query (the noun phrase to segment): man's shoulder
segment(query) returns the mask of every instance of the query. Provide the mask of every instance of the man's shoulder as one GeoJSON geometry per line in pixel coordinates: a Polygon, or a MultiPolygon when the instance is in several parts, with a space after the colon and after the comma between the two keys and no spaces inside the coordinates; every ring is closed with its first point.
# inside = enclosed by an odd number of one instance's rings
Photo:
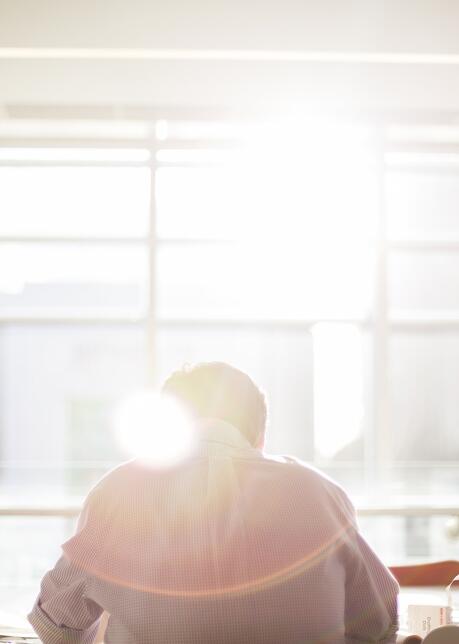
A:
{"type": "Polygon", "coordinates": [[[264,453],[263,456],[265,461],[271,464],[278,464],[283,466],[282,471],[291,475],[306,478],[328,487],[336,488],[344,492],[343,488],[334,480],[315,466],[292,455],[275,455],[264,453]]]}
{"type": "Polygon", "coordinates": [[[291,479],[300,485],[304,484],[309,490],[314,489],[319,495],[323,495],[335,500],[338,504],[345,507],[349,513],[354,514],[354,507],[348,495],[344,489],[339,483],[323,472],[311,464],[291,455],[276,455],[264,454],[264,459],[269,463],[279,465],[279,476],[291,479]]]}
{"type": "Polygon", "coordinates": [[[138,467],[134,458],[128,461],[120,463],[109,470],[99,479],[89,491],[88,498],[95,498],[104,496],[107,493],[111,495],[117,490],[121,490],[138,476],[138,467]]]}

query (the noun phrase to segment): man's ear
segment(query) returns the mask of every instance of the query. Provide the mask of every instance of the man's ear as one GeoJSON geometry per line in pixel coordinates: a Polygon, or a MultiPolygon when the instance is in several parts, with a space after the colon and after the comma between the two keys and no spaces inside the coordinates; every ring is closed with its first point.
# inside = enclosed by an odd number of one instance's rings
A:
{"type": "Polygon", "coordinates": [[[255,445],[256,449],[258,449],[262,450],[264,447],[265,438],[265,434],[266,433],[262,432],[259,437],[258,440],[255,445]]]}

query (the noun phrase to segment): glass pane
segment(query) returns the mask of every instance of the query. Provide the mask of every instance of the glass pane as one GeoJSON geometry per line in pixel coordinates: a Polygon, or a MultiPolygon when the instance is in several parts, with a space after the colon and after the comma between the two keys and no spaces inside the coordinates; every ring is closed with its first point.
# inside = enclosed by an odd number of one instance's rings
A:
{"type": "Polygon", "coordinates": [[[0,235],[89,236],[138,236],[147,234],[150,191],[150,172],[148,168],[136,167],[4,167],[0,168],[0,235]]]}
{"type": "Polygon", "coordinates": [[[252,123],[232,122],[210,121],[172,121],[160,120],[156,122],[156,135],[159,140],[175,139],[184,140],[212,140],[233,139],[240,138],[245,133],[252,130],[254,126],[252,123]]]}
{"type": "Polygon", "coordinates": [[[254,245],[233,243],[209,244],[163,244],[158,248],[157,296],[159,315],[163,317],[212,317],[233,319],[238,317],[296,319],[312,317],[363,317],[367,315],[371,304],[372,257],[368,250],[348,244],[344,246],[323,240],[314,244],[301,238],[292,241],[284,247],[270,242],[254,245]]]}
{"type": "Polygon", "coordinates": [[[140,313],[145,307],[145,282],[147,278],[147,261],[145,248],[138,246],[133,247],[121,245],[43,244],[26,244],[6,243],[0,245],[0,306],[3,312],[55,310],[72,311],[90,310],[95,311],[140,313]]]}
{"type": "Polygon", "coordinates": [[[190,149],[161,149],[156,152],[156,159],[159,163],[182,164],[203,164],[207,165],[220,164],[226,165],[237,158],[238,152],[212,148],[201,148],[197,147],[190,149]]]}
{"type": "Polygon", "coordinates": [[[239,166],[228,164],[227,168],[163,168],[158,171],[158,234],[163,243],[158,253],[158,310],[162,316],[198,317],[202,316],[298,318],[314,316],[329,317],[359,317],[367,315],[370,307],[373,261],[368,240],[374,232],[376,195],[375,177],[367,154],[346,154],[329,144],[321,147],[321,140],[304,138],[294,143],[284,137],[280,141],[260,142],[240,157],[239,166]],[[234,244],[210,245],[209,240],[233,240],[234,244]],[[186,245],[186,240],[207,239],[207,244],[186,245]],[[182,244],[164,243],[180,239],[182,244]]]}
{"type": "Polygon", "coordinates": [[[373,419],[371,415],[372,385],[373,380],[372,365],[372,336],[354,324],[318,323],[312,327],[313,346],[314,410],[314,436],[315,462],[320,469],[339,482],[351,493],[361,494],[362,489],[366,489],[366,493],[369,497],[375,491],[367,486],[367,474],[365,470],[368,449],[367,438],[373,428],[373,419]]]}
{"type": "Polygon", "coordinates": [[[429,144],[452,143],[459,142],[459,128],[455,125],[440,123],[405,123],[401,124],[388,125],[386,131],[389,141],[399,143],[425,143],[429,144]]]}
{"type": "Polygon", "coordinates": [[[177,327],[162,325],[159,330],[157,351],[159,376],[162,380],[173,370],[181,367],[185,364],[206,361],[226,361],[247,372],[267,395],[268,419],[266,450],[271,453],[288,454],[310,461],[316,460],[320,467],[352,491],[361,492],[364,479],[364,436],[371,421],[369,414],[371,390],[370,338],[351,330],[352,343],[343,325],[329,329],[328,341],[334,333],[333,356],[317,346],[318,334],[280,324],[275,328],[256,325],[253,329],[208,324],[194,327],[185,323],[177,327]],[[334,401],[335,418],[330,415],[323,419],[323,407],[318,411],[322,418],[317,416],[317,407],[327,396],[334,401]],[[321,455],[317,448],[326,442],[331,444],[325,455],[321,455]],[[354,361],[354,366],[339,363],[345,359],[354,361]],[[340,387],[347,396],[347,401],[339,392],[340,387]]]}
{"type": "Polygon", "coordinates": [[[144,332],[140,327],[98,325],[94,327],[67,325],[25,326],[1,325],[0,330],[0,358],[2,382],[0,413],[0,459],[3,464],[0,489],[2,502],[10,502],[13,498],[19,503],[45,503],[54,499],[83,494],[112,464],[127,459],[119,451],[113,435],[112,410],[119,398],[145,385],[146,373],[145,341],[144,332]]]}
{"type": "Polygon", "coordinates": [[[249,243],[254,247],[268,243],[276,246],[277,252],[282,252],[282,246],[296,239],[303,241],[303,246],[319,242],[323,247],[325,240],[333,239],[340,242],[364,246],[375,231],[376,197],[377,193],[374,173],[368,164],[364,167],[359,163],[352,164],[325,154],[323,150],[320,159],[314,152],[287,148],[284,152],[287,158],[278,158],[274,164],[266,162],[273,152],[242,155],[237,164],[228,163],[227,167],[192,167],[160,168],[157,173],[157,230],[159,238],[200,239],[235,239],[249,243]]]}
{"type": "Polygon", "coordinates": [[[404,172],[400,173],[390,172],[387,176],[387,200],[388,232],[390,238],[441,239],[459,238],[459,174],[446,173],[442,174],[414,173],[404,172]]]}
{"type": "Polygon", "coordinates": [[[237,185],[234,175],[217,168],[162,168],[157,171],[156,178],[157,220],[157,233],[159,238],[218,239],[234,239],[240,236],[242,216],[240,209],[244,207],[237,189],[237,185]]]}
{"type": "Polygon", "coordinates": [[[392,251],[389,256],[389,271],[388,276],[389,298],[391,310],[395,313],[399,311],[446,311],[459,311],[459,254],[445,251],[430,251],[426,252],[418,251],[392,251]]]}
{"type": "Polygon", "coordinates": [[[363,338],[361,329],[352,325],[318,323],[312,328],[314,371],[314,425],[316,457],[325,461],[335,459],[354,460],[363,459],[363,442],[362,427],[364,407],[364,389],[363,338]]]}
{"type": "Polygon", "coordinates": [[[424,171],[431,172],[433,170],[441,172],[445,170],[455,172],[459,169],[459,155],[455,152],[445,152],[440,150],[433,152],[389,152],[386,156],[386,162],[390,168],[409,171],[415,168],[419,171],[424,171]]]}
{"type": "Polygon", "coordinates": [[[457,559],[459,551],[459,543],[449,532],[448,526],[451,521],[451,517],[434,516],[430,517],[421,516],[397,517],[386,516],[376,517],[365,517],[359,516],[359,528],[372,547],[387,566],[408,563],[417,563],[421,561],[432,560],[457,559]]]}
{"type": "Polygon", "coordinates": [[[67,148],[58,147],[52,148],[27,148],[16,147],[12,148],[0,148],[0,160],[5,161],[30,161],[53,162],[117,162],[121,163],[138,162],[147,162],[150,158],[149,150],[143,149],[103,148],[89,148],[85,147],[67,148]]]}
{"type": "Polygon", "coordinates": [[[431,470],[421,468],[413,471],[411,476],[402,470],[393,474],[400,477],[404,484],[420,494],[426,491],[442,493],[459,488],[459,467],[452,471],[448,467],[448,462],[459,461],[459,401],[458,394],[459,372],[459,336],[457,332],[443,330],[442,332],[393,333],[390,345],[390,370],[389,374],[391,401],[391,425],[393,429],[395,459],[412,462],[421,461],[436,462],[431,470]],[[445,471],[441,462],[445,462],[445,471]]]}
{"type": "Polygon", "coordinates": [[[25,616],[31,610],[39,591],[41,579],[44,573],[52,567],[60,555],[60,545],[71,536],[76,522],[71,519],[53,518],[9,517],[0,517],[0,569],[2,573],[0,579],[0,600],[2,623],[21,625],[30,627],[25,616]]]}

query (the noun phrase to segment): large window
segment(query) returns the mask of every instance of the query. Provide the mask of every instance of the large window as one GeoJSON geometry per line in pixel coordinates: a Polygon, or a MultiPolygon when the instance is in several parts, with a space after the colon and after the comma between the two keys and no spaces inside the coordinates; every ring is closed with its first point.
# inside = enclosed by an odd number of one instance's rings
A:
{"type": "MultiPolygon", "coordinates": [[[[360,508],[364,531],[388,563],[409,557],[459,556],[453,521],[424,515],[439,513],[439,503],[456,507],[459,478],[458,398],[459,312],[459,156],[401,140],[411,130],[370,124],[359,126],[333,121],[266,125],[158,122],[155,136],[140,140],[86,140],[12,141],[0,150],[0,468],[2,509],[76,506],[98,476],[125,457],[114,439],[111,420],[114,406],[123,395],[160,381],[182,363],[224,359],[248,371],[267,393],[270,411],[267,450],[291,454],[317,465],[346,486],[360,508]],[[401,509],[397,518],[389,517],[395,494],[401,509]],[[423,500],[418,517],[412,509],[423,500]],[[391,530],[393,540],[379,538],[391,530]]],[[[72,529],[72,519],[0,518],[2,522],[38,521],[33,542],[44,541],[38,565],[23,557],[8,565],[16,579],[36,579],[49,557],[45,523],[55,521],[63,535],[72,529]]]]}

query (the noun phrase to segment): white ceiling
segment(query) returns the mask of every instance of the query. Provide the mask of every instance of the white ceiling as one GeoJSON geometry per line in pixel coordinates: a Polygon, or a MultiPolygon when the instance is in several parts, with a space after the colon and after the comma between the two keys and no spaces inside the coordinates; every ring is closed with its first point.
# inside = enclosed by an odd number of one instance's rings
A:
{"type": "Polygon", "coordinates": [[[73,2],[42,0],[0,0],[0,105],[6,115],[8,106],[38,104],[201,106],[237,109],[269,109],[299,112],[305,109],[386,109],[459,110],[459,3],[446,0],[315,0],[161,0],[80,0],[73,2]]]}

